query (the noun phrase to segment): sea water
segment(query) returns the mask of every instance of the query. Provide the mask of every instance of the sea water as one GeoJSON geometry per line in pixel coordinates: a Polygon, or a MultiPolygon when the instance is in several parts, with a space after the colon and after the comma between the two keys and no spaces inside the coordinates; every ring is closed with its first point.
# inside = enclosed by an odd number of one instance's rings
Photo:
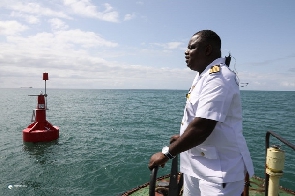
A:
{"type": "MultiPolygon", "coordinates": [[[[85,90],[47,89],[47,119],[52,125],[60,127],[60,136],[58,140],[45,143],[24,143],[22,139],[22,132],[31,122],[32,113],[37,104],[37,97],[27,95],[38,95],[42,89],[21,89],[0,89],[0,166],[1,170],[0,187],[0,195],[26,195],[35,196],[43,195],[47,196],[80,195],[116,196],[125,191],[136,187],[149,181],[150,173],[147,167],[150,156],[169,143],[170,136],[178,134],[184,108],[186,91],[182,90],[85,90]]],[[[265,132],[271,130],[295,144],[295,92],[245,91],[241,91],[244,122],[244,134],[248,144],[254,164],[256,174],[264,179],[265,151],[265,132]]],[[[284,173],[280,181],[281,185],[290,189],[295,189],[295,173],[294,169],[295,157],[295,152],[271,136],[271,144],[279,144],[286,153],[284,173]]],[[[159,169],[158,175],[163,175],[170,172],[170,162],[165,167],[159,169]]]]}

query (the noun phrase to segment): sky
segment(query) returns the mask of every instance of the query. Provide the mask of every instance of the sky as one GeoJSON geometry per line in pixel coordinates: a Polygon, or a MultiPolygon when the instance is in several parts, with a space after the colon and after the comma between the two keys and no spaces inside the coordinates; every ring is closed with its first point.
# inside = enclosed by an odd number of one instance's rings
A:
{"type": "Polygon", "coordinates": [[[185,90],[189,89],[196,74],[186,66],[184,52],[192,35],[200,30],[209,29],[215,31],[222,39],[222,57],[227,56],[230,51],[232,58],[230,68],[237,73],[240,83],[240,90],[254,90],[295,91],[295,0],[289,0],[280,1],[274,0],[250,0],[246,1],[226,0],[108,0],[0,0],[0,88],[18,88],[23,87],[44,88],[43,73],[48,73],[49,79],[46,83],[48,88],[77,89],[176,89],[185,90]]]}

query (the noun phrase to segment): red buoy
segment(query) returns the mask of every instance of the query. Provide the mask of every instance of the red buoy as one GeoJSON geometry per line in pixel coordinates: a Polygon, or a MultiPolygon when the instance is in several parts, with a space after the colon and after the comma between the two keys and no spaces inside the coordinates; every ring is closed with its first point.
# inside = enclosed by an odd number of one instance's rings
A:
{"type": "Polygon", "coordinates": [[[27,128],[23,130],[23,140],[26,142],[46,142],[55,140],[59,138],[59,127],[51,125],[46,119],[46,115],[47,105],[45,101],[45,97],[47,97],[46,90],[46,80],[48,80],[48,73],[43,73],[43,80],[45,80],[45,93],[44,95],[41,91],[40,95],[30,95],[33,96],[38,96],[37,101],[37,105],[36,109],[33,110],[33,117],[35,117],[34,122],[27,127],[27,128]]]}

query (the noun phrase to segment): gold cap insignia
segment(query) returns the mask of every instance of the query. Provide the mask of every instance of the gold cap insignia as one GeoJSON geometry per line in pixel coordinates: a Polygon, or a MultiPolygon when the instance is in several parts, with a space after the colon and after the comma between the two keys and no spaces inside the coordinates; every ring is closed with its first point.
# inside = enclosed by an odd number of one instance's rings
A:
{"type": "Polygon", "coordinates": [[[209,72],[209,74],[220,72],[220,65],[216,65],[212,66],[209,72]]]}

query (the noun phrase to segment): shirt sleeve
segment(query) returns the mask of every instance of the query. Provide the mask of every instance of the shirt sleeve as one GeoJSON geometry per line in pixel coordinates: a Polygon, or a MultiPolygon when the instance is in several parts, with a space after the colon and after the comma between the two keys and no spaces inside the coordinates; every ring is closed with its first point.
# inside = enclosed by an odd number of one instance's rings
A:
{"type": "Polygon", "coordinates": [[[231,92],[229,84],[226,84],[226,80],[222,79],[223,78],[216,74],[212,76],[210,75],[206,77],[208,78],[204,81],[202,90],[199,95],[199,100],[196,111],[195,116],[196,117],[204,118],[214,120],[220,122],[224,122],[228,111],[230,107],[230,105],[232,98],[232,92],[231,92]]]}

